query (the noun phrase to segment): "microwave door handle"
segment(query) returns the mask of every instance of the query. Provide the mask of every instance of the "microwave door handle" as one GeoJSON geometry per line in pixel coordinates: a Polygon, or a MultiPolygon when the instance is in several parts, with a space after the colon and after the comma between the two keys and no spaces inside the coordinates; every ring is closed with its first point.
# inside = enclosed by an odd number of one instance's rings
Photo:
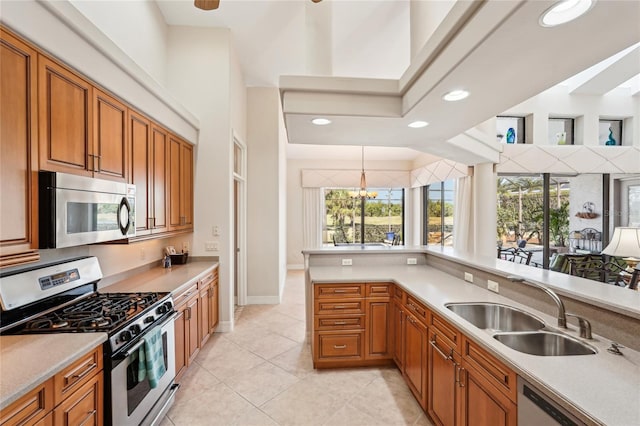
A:
{"type": "Polygon", "coordinates": [[[118,211],[117,219],[118,225],[123,235],[127,235],[127,233],[131,224],[130,217],[131,211],[131,207],[129,202],[126,196],[122,198],[119,206],[118,211]],[[121,219],[121,213],[123,208],[125,208],[127,213],[127,220],[125,225],[123,226],[121,219]]]}

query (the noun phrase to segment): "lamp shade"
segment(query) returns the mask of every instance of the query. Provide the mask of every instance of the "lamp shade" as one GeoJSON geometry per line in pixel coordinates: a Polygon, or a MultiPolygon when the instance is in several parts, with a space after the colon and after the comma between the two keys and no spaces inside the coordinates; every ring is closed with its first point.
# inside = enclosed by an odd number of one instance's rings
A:
{"type": "Polygon", "coordinates": [[[628,227],[616,227],[611,240],[607,247],[602,252],[602,254],[618,257],[631,257],[640,258],[640,228],[628,227]]]}

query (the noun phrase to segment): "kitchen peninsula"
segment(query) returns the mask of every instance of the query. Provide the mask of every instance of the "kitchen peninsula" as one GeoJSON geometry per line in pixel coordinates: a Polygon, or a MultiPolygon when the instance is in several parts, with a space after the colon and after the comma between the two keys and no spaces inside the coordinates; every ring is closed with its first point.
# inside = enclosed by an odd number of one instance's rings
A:
{"type": "MultiPolygon", "coordinates": [[[[443,411],[429,393],[437,384],[431,383],[435,375],[429,367],[442,353],[442,342],[450,342],[452,352],[444,354],[453,367],[451,385],[455,396],[463,375],[470,380],[472,370],[464,368],[469,348],[486,355],[482,359],[494,359],[500,373],[495,374],[503,383],[504,391],[497,394],[511,398],[501,406],[509,425],[514,418],[512,402],[518,405],[523,395],[515,396],[514,383],[507,373],[511,372],[536,386],[551,399],[585,424],[628,425],[640,424],[640,407],[620,396],[636,395],[640,385],[640,356],[637,337],[640,324],[640,294],[631,290],[609,286],[583,279],[494,259],[460,255],[452,251],[422,247],[355,247],[304,250],[306,282],[307,330],[312,337],[315,367],[322,367],[322,362],[333,356],[331,367],[342,358],[330,351],[322,352],[321,338],[330,336],[334,348],[349,350],[349,344],[362,345],[349,356],[352,366],[359,363],[358,353],[365,364],[370,352],[369,312],[366,308],[349,316],[345,311],[339,323],[348,323],[339,329],[327,330],[317,321],[333,317],[319,312],[319,306],[328,299],[322,299],[323,289],[337,289],[342,295],[334,294],[335,308],[350,307],[342,301],[354,302],[360,299],[367,306],[369,285],[388,283],[393,289],[390,297],[375,299],[389,304],[388,330],[391,335],[386,362],[399,364],[396,354],[401,327],[396,326],[397,305],[405,312],[405,331],[409,322],[420,323],[420,313],[424,312],[423,328],[426,336],[420,348],[428,358],[422,378],[411,371],[404,375],[415,396],[432,418],[440,416],[443,411]],[[580,339],[577,328],[570,324],[568,329],[559,331],[585,343],[597,352],[591,355],[555,356],[530,355],[510,348],[493,338],[491,331],[478,328],[446,308],[445,303],[482,302],[511,306],[534,315],[545,323],[545,330],[558,331],[555,305],[548,296],[538,289],[525,283],[513,283],[505,278],[511,274],[552,289],[563,299],[568,311],[585,317],[592,323],[594,337],[590,340],[580,339]],[[607,352],[612,340],[627,346],[621,356],[607,352]],[[498,282],[500,295],[487,290],[487,280],[498,282]],[[362,326],[353,325],[344,319],[363,315],[362,326]],[[364,338],[340,341],[338,336],[357,336],[358,332],[364,338]],[[445,339],[447,330],[453,330],[454,340],[445,339]],[[403,295],[405,303],[398,303],[394,293],[403,295]],[[465,273],[473,275],[471,283],[464,281],[465,273]],[[461,343],[455,341],[456,333],[460,336],[461,343]],[[422,389],[415,389],[415,385],[422,385],[422,389]]],[[[468,397],[452,396],[462,407],[468,397]]]]}

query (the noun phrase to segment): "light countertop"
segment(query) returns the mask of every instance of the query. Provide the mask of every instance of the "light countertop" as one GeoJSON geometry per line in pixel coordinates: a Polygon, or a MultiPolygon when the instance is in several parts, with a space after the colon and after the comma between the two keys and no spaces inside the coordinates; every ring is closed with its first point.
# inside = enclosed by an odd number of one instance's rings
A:
{"type": "MultiPolygon", "coordinates": [[[[513,350],[497,341],[486,331],[477,328],[444,307],[445,302],[495,302],[519,307],[543,319],[549,328],[555,328],[556,319],[512,300],[465,282],[446,273],[425,265],[368,266],[313,266],[309,268],[310,280],[315,283],[330,282],[353,282],[386,281],[395,282],[422,301],[433,311],[457,326],[462,332],[502,360],[521,376],[543,388],[548,392],[563,399],[588,418],[602,425],[636,426],[640,424],[640,353],[627,349],[623,349],[624,356],[617,356],[605,351],[611,341],[594,334],[594,339],[587,342],[598,350],[596,355],[546,357],[530,355],[513,350]]],[[[578,337],[577,329],[571,325],[567,334],[578,337]]]]}
{"type": "Polygon", "coordinates": [[[183,265],[175,265],[167,269],[159,267],[140,273],[102,288],[98,291],[104,293],[133,292],[165,292],[178,293],[204,277],[210,271],[219,265],[217,261],[200,260],[195,261],[190,261],[183,265]]]}
{"type": "Polygon", "coordinates": [[[107,340],[107,333],[57,333],[59,334],[27,335],[6,335],[0,336],[0,409],[3,409],[38,385],[51,377],[72,363],[81,356],[107,340]]]}

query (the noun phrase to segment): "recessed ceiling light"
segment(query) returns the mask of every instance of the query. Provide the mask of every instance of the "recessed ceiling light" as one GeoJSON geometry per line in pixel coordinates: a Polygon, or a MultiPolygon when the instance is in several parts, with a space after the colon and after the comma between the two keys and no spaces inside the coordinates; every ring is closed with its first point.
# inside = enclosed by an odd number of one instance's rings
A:
{"type": "Polygon", "coordinates": [[[408,124],[408,127],[413,128],[421,128],[425,127],[429,125],[429,123],[424,121],[415,121],[408,124]]]}
{"type": "Polygon", "coordinates": [[[324,118],[315,118],[310,121],[315,125],[321,126],[330,124],[331,122],[331,120],[324,118]]]}
{"type": "Polygon", "coordinates": [[[566,23],[580,17],[591,9],[595,3],[595,0],[564,0],[557,3],[545,11],[541,16],[539,22],[542,27],[552,27],[566,23]]]}
{"type": "Polygon", "coordinates": [[[459,89],[458,90],[454,90],[447,93],[443,96],[443,99],[447,101],[458,101],[466,98],[469,96],[469,92],[465,90],[459,89]]]}

